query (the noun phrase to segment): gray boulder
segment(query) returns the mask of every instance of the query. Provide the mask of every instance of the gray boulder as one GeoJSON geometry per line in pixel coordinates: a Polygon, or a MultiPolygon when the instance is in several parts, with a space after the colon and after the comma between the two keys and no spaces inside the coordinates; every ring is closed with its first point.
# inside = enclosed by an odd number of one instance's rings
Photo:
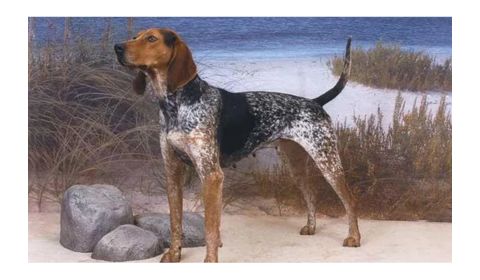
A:
{"type": "MultiPolygon", "coordinates": [[[[135,216],[135,224],[143,229],[148,230],[156,234],[163,243],[162,245],[166,248],[170,247],[170,216],[166,213],[147,213],[135,216]]],[[[183,231],[182,247],[196,247],[205,246],[204,223],[204,219],[200,214],[191,212],[184,212],[182,221],[183,231]]]]}
{"type": "Polygon", "coordinates": [[[90,186],[84,185],[74,185],[65,191],[61,207],[61,219],[60,242],[65,248],[75,251],[82,252],[91,252],[99,240],[105,235],[120,225],[133,223],[133,216],[132,209],[128,202],[122,194],[116,187],[109,185],[100,185],[99,184],[90,186]]]}
{"type": "Polygon", "coordinates": [[[126,261],[139,260],[151,258],[159,255],[163,252],[163,248],[157,236],[153,233],[133,225],[122,225],[106,235],[98,242],[93,251],[92,258],[101,260],[117,262],[126,261]]]}

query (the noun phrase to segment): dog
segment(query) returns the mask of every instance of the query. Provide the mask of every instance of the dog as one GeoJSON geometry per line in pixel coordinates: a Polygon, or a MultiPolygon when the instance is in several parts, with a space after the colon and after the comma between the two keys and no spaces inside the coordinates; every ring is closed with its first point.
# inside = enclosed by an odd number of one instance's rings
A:
{"type": "MultiPolygon", "coordinates": [[[[186,164],[194,167],[202,183],[205,214],[206,262],[218,262],[218,248],[222,246],[220,235],[220,223],[222,203],[222,191],[224,176],[222,169],[249,155],[263,144],[272,142],[277,140],[280,153],[284,155],[293,174],[300,176],[305,173],[294,161],[298,154],[295,149],[304,150],[313,160],[325,179],[333,188],[345,207],[349,223],[349,233],[342,246],[353,247],[360,246],[360,236],[353,197],[346,183],[343,169],[337,148],[336,138],[330,117],[322,107],[337,96],[343,89],[348,80],[351,66],[350,50],[351,38],[348,38],[343,71],[336,85],[328,91],[315,99],[309,99],[282,93],[258,91],[233,93],[213,86],[200,78],[190,50],[182,38],[173,30],[162,28],[143,30],[130,40],[115,45],[114,49],[120,64],[139,71],[132,83],[135,93],[144,94],[148,78],[159,101],[160,113],[160,143],[165,169],[171,224],[171,247],[161,258],[161,262],[179,262],[181,258],[182,220],[182,186],[186,164]]],[[[307,203],[308,211],[307,224],[299,232],[303,235],[311,235],[315,233],[315,205],[311,191],[299,185],[307,203]]]]}

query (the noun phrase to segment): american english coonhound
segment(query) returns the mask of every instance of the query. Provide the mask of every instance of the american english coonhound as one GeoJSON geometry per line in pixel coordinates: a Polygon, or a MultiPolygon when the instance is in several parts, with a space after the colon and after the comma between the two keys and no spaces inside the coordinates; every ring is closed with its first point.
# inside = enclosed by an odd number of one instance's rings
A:
{"type": "MultiPolygon", "coordinates": [[[[206,262],[218,262],[218,249],[221,245],[220,232],[220,222],[222,205],[223,167],[230,165],[251,153],[263,144],[278,140],[280,152],[284,154],[292,174],[301,176],[305,171],[299,168],[292,158],[296,156],[292,145],[300,147],[311,157],[327,182],[332,186],[346,208],[349,224],[349,232],[342,246],[353,247],[360,247],[360,236],[353,197],[346,184],[344,173],[337,149],[336,136],[329,116],[322,106],[337,96],[344,88],[350,72],[350,38],[347,43],[343,73],[335,86],[324,94],[314,99],[309,99],[282,93],[258,91],[233,93],[211,85],[199,77],[191,52],[180,36],[170,29],[149,29],[139,33],[132,39],[114,46],[120,65],[139,70],[133,82],[134,90],[140,94],[145,92],[147,76],[159,100],[161,129],[160,136],[161,150],[165,166],[171,225],[171,247],[162,257],[161,262],[179,262],[181,257],[182,223],[182,186],[185,164],[193,165],[201,180],[204,194],[206,245],[206,262]]],[[[308,222],[299,232],[303,235],[311,235],[315,233],[315,203],[309,190],[300,186],[308,207],[308,222]]]]}

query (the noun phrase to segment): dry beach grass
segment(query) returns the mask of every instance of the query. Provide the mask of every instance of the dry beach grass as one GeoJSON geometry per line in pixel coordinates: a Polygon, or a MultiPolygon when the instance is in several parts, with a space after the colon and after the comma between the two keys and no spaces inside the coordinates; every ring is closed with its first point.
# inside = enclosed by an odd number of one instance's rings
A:
{"type": "MultiPolygon", "coordinates": [[[[374,48],[368,49],[357,48],[352,51],[352,61],[351,80],[373,87],[415,91],[433,91],[452,92],[452,58],[447,59],[441,64],[436,63],[435,58],[423,52],[404,50],[398,45],[387,44],[379,42],[374,48]]],[[[343,57],[334,57],[329,63],[329,66],[336,75],[341,74],[343,67],[343,57]]]]}

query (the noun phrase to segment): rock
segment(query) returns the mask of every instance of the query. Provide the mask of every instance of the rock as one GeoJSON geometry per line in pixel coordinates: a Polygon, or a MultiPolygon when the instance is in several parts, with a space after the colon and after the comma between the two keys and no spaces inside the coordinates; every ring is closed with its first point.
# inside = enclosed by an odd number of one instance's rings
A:
{"type": "Polygon", "coordinates": [[[91,252],[99,240],[105,235],[120,225],[133,223],[133,216],[132,209],[128,202],[122,194],[116,187],[109,185],[100,185],[99,184],[90,186],[84,185],[74,185],[65,191],[61,207],[61,220],[60,243],[66,248],[74,251],[83,252],[91,252]]]}
{"type": "Polygon", "coordinates": [[[163,248],[159,239],[154,233],[133,225],[122,225],[106,235],[96,244],[91,257],[94,259],[117,262],[126,261],[148,259],[159,255],[163,252],[163,248]]]}
{"type": "MultiPolygon", "coordinates": [[[[148,230],[156,234],[163,243],[164,248],[170,247],[170,216],[166,213],[147,213],[135,216],[135,224],[143,229],[148,230]]],[[[196,247],[205,246],[204,223],[204,219],[200,214],[191,212],[185,212],[183,215],[182,227],[183,225],[183,234],[182,247],[196,247]]]]}

